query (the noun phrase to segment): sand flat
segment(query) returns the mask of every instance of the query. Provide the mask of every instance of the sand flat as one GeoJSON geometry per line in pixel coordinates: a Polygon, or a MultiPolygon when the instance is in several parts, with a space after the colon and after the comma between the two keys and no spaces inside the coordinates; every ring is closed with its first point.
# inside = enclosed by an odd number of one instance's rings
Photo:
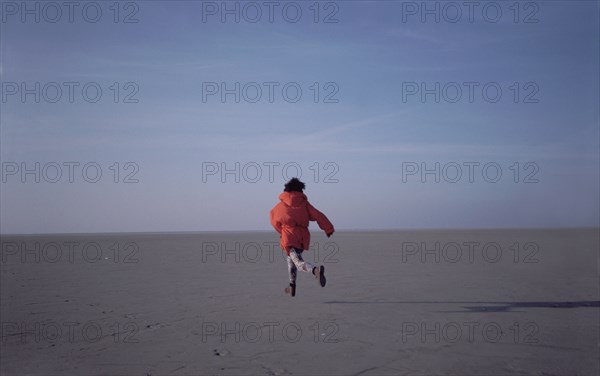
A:
{"type": "Polygon", "coordinates": [[[598,275],[599,229],[501,229],[497,230],[429,230],[338,232],[330,239],[314,232],[312,250],[305,252],[306,261],[325,265],[329,284],[323,289],[307,274],[299,274],[296,298],[284,295],[288,272],[274,233],[202,233],[2,236],[1,291],[2,353],[0,366],[3,375],[173,374],[274,375],[444,375],[596,375],[600,370],[598,352],[600,317],[598,275]]]}

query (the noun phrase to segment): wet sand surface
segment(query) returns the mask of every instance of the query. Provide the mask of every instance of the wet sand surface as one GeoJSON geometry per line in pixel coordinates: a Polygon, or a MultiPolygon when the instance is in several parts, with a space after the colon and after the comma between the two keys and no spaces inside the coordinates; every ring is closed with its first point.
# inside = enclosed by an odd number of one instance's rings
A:
{"type": "Polygon", "coordinates": [[[599,254],[599,229],[505,229],[501,230],[445,230],[358,232],[338,232],[330,239],[315,232],[311,249],[304,253],[305,261],[326,266],[327,286],[323,289],[309,273],[299,273],[296,298],[283,294],[288,282],[287,267],[275,233],[202,233],[2,236],[1,291],[2,352],[0,363],[2,375],[259,375],[596,375],[600,371],[599,348],[600,321],[598,260],[599,254]]]}

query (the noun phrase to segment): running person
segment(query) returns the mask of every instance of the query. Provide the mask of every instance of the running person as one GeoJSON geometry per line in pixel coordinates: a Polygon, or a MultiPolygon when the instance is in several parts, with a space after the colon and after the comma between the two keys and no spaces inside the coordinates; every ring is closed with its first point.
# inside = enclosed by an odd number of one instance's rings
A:
{"type": "Polygon", "coordinates": [[[280,246],[286,252],[290,284],[285,290],[290,296],[295,296],[297,271],[311,272],[318,280],[323,288],[327,282],[324,273],[324,266],[315,266],[303,260],[302,255],[303,251],[308,250],[310,242],[310,233],[308,229],[309,221],[316,221],[319,227],[330,237],[334,232],[334,227],[325,215],[312,206],[303,192],[306,185],[297,178],[293,178],[284,186],[284,192],[279,195],[280,202],[270,211],[270,221],[275,230],[280,234],[280,246]]]}

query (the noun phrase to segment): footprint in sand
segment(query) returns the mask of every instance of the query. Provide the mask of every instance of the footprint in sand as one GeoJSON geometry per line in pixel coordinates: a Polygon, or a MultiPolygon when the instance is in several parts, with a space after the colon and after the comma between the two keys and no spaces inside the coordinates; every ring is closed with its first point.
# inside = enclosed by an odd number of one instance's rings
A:
{"type": "Polygon", "coordinates": [[[227,350],[223,350],[213,349],[213,355],[218,356],[226,356],[230,354],[231,353],[227,350]]]}

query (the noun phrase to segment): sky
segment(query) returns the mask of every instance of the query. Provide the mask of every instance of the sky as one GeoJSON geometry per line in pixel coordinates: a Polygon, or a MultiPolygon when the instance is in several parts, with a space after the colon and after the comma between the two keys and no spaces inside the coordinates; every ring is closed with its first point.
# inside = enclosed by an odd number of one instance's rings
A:
{"type": "Polygon", "coordinates": [[[269,214],[289,177],[299,176],[306,184],[309,201],[328,216],[338,230],[364,229],[580,227],[600,226],[599,42],[599,3],[595,1],[474,1],[470,9],[465,2],[342,1],[248,2],[166,1],[76,2],[72,9],[58,3],[0,1],[0,154],[2,165],[0,232],[5,234],[185,231],[270,231],[269,214]]]}

